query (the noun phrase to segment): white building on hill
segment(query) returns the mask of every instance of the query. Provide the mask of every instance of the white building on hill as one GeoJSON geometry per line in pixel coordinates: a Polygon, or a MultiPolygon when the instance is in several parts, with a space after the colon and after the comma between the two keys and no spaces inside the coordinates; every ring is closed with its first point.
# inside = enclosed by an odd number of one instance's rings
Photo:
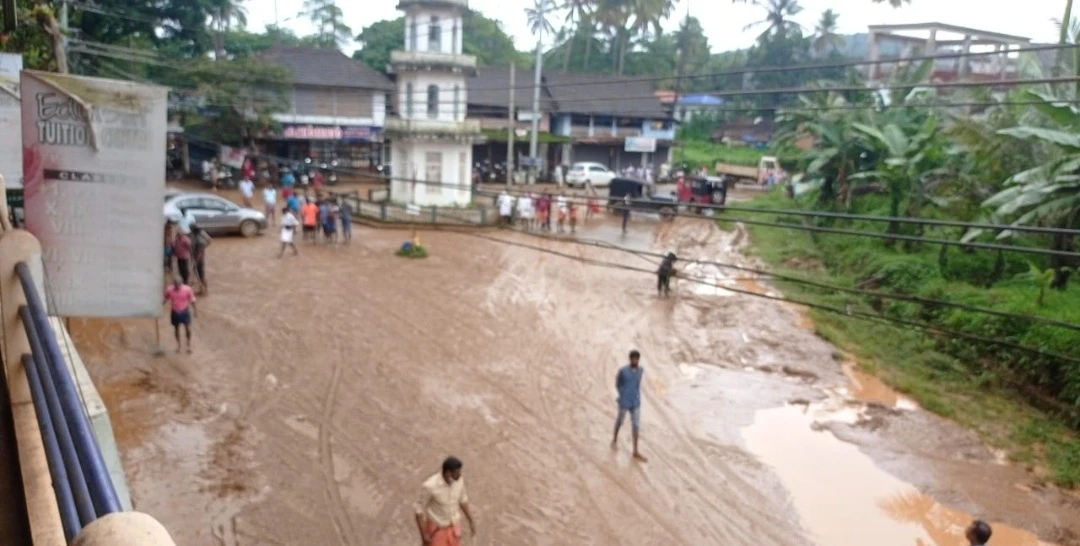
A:
{"type": "Polygon", "coordinates": [[[465,205],[471,201],[472,145],[481,136],[479,121],[466,119],[467,92],[466,82],[477,70],[476,57],[462,54],[463,13],[467,8],[467,0],[399,0],[398,9],[405,12],[406,28],[404,49],[391,53],[391,69],[397,76],[397,115],[386,119],[385,132],[392,142],[392,168],[391,200],[401,203],[442,206],[465,205]]]}

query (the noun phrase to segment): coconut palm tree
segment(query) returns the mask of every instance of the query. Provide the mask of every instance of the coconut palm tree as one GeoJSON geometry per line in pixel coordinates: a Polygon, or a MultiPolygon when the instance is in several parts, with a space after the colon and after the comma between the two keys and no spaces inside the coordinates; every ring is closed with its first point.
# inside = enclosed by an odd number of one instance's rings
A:
{"type": "Polygon", "coordinates": [[[242,4],[242,0],[212,0],[210,11],[211,16],[210,27],[213,32],[214,56],[215,60],[224,59],[226,37],[235,24],[237,28],[244,28],[247,23],[247,10],[242,4]]]}
{"type": "MultiPolygon", "coordinates": [[[[574,42],[581,28],[592,28],[591,17],[596,5],[597,0],[566,0],[562,5],[563,9],[567,10],[567,14],[564,20],[563,27],[568,33],[568,38],[565,44],[563,71],[568,71],[574,42]]],[[[586,38],[586,65],[592,38],[591,33],[586,38]]]]}
{"type": "Polygon", "coordinates": [[[544,33],[555,34],[556,30],[552,22],[554,18],[556,7],[554,0],[534,0],[534,6],[525,9],[529,27],[532,34],[537,35],[541,39],[544,33]]]}
{"type": "Polygon", "coordinates": [[[796,30],[801,31],[802,26],[790,19],[800,13],[803,8],[799,5],[797,0],[732,0],[737,3],[747,3],[764,8],[767,12],[765,19],[747,25],[743,30],[749,30],[764,25],[765,29],[759,37],[759,39],[772,35],[785,35],[796,30]]]}
{"type": "Polygon", "coordinates": [[[844,39],[837,34],[838,20],[839,15],[831,9],[828,9],[823,12],[819,21],[815,29],[815,35],[812,44],[814,51],[819,55],[824,55],[831,51],[841,48],[845,43],[844,39]]]}

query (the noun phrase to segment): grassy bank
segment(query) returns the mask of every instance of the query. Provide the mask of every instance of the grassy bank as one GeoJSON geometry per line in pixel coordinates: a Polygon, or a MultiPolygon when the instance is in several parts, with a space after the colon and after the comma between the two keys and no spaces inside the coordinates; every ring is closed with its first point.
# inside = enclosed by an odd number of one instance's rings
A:
{"type": "MultiPolygon", "coordinates": [[[[1071,487],[1080,486],[1080,439],[1077,434],[1080,405],[1080,366],[1054,359],[938,333],[933,335],[910,326],[881,324],[826,311],[810,309],[818,335],[856,356],[863,367],[919,402],[924,408],[978,431],[989,444],[1004,450],[1013,458],[1054,483],[1071,487]]],[[[829,284],[949,301],[1016,314],[1032,315],[1080,324],[1080,279],[1075,279],[1067,292],[1048,291],[1042,306],[1037,303],[1039,286],[1021,274],[1029,269],[1026,257],[1016,254],[999,261],[995,255],[984,251],[966,252],[953,248],[942,254],[938,245],[912,248],[890,247],[882,240],[763,226],[748,226],[753,244],[750,250],[777,273],[829,284]],[[997,268],[1000,280],[987,289],[986,276],[997,268]]],[[[828,291],[780,279],[775,283],[789,297],[841,309],[852,309],[896,319],[928,323],[937,327],[1080,358],[1080,332],[1009,318],[999,318],[951,308],[828,291]]],[[[777,192],[753,200],[748,206],[769,209],[791,208],[796,205],[777,192]]],[[[801,223],[795,216],[773,213],[731,212],[727,215],[772,222],[801,223]]],[[[883,224],[859,223],[833,227],[882,232],[883,224]]],[[[947,237],[945,233],[926,233],[930,236],[947,237]]]]}
{"type": "Polygon", "coordinates": [[[797,153],[791,150],[761,149],[744,146],[727,146],[710,142],[689,140],[683,142],[675,151],[674,156],[676,164],[686,163],[693,167],[704,165],[711,169],[717,162],[721,162],[749,166],[757,166],[761,157],[767,155],[779,157],[782,163],[795,161],[797,153]]]}

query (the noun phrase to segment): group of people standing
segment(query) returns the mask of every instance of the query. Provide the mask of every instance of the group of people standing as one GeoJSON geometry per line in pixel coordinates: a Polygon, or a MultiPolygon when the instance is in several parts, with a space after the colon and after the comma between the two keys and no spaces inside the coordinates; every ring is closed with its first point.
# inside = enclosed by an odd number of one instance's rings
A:
{"type": "MultiPolygon", "coordinates": [[[[579,204],[562,192],[558,196],[554,196],[550,193],[536,194],[529,192],[516,197],[505,190],[496,198],[502,225],[513,226],[516,218],[518,224],[524,231],[541,231],[565,233],[568,227],[570,233],[575,233],[579,216],[579,204]]],[[[586,208],[586,219],[590,218],[595,211],[591,203],[586,208]]]]}
{"type": "Polygon", "coordinates": [[[211,236],[203,229],[195,223],[195,219],[189,210],[181,210],[181,217],[178,222],[170,220],[164,224],[164,270],[166,277],[171,280],[164,292],[164,303],[170,304],[170,323],[173,327],[177,346],[177,352],[181,352],[181,331],[183,327],[187,344],[187,352],[191,354],[191,324],[195,310],[196,290],[191,286],[197,282],[198,294],[207,294],[209,289],[206,272],[206,250],[212,242],[211,236]]]}

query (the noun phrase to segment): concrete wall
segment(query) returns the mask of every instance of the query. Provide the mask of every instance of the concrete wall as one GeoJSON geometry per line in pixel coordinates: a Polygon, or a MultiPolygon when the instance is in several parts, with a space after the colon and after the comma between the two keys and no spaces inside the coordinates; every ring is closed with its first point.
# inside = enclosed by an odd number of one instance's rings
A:
{"type": "Polygon", "coordinates": [[[468,97],[467,84],[464,75],[447,72],[405,72],[398,75],[397,81],[399,106],[398,113],[404,119],[433,119],[443,121],[464,121],[466,114],[468,97]],[[436,117],[429,116],[428,105],[428,88],[433,85],[439,89],[436,117]],[[412,109],[410,114],[408,89],[411,84],[412,109]],[[458,89],[455,103],[455,86],[458,89]]]}
{"type": "Polygon", "coordinates": [[[472,144],[441,141],[409,140],[396,140],[394,144],[392,171],[395,176],[417,181],[394,180],[391,185],[391,200],[398,203],[428,206],[465,206],[471,201],[472,157],[472,144]],[[429,154],[437,154],[441,166],[436,174],[428,165],[429,154]],[[427,181],[435,182],[439,185],[427,185],[427,181]],[[456,184],[460,189],[451,186],[456,184]]]}

